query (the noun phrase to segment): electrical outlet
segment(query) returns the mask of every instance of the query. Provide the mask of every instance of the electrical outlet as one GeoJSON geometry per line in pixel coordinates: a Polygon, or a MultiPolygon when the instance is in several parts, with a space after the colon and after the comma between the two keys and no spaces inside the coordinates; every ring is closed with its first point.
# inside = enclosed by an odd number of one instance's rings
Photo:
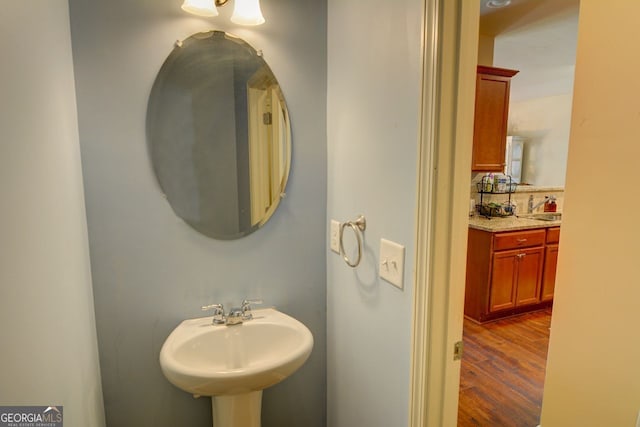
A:
{"type": "Polygon", "coordinates": [[[340,244],[339,239],[340,229],[341,223],[335,220],[331,220],[330,225],[330,249],[334,252],[340,254],[340,244]]]}
{"type": "Polygon", "coordinates": [[[404,256],[405,250],[404,246],[394,242],[381,238],[380,249],[379,276],[383,279],[394,285],[400,289],[403,289],[404,256]]]}

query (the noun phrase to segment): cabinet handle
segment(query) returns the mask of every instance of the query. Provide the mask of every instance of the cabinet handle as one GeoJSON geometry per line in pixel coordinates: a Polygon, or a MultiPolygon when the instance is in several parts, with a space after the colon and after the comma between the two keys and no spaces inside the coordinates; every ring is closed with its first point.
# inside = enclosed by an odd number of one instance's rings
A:
{"type": "Polygon", "coordinates": [[[518,259],[521,259],[525,257],[527,255],[524,253],[520,253],[522,254],[518,254],[516,255],[518,259]]]}
{"type": "Polygon", "coordinates": [[[519,238],[521,239],[516,239],[516,242],[519,243],[523,243],[527,242],[527,239],[525,238],[519,238]]]}

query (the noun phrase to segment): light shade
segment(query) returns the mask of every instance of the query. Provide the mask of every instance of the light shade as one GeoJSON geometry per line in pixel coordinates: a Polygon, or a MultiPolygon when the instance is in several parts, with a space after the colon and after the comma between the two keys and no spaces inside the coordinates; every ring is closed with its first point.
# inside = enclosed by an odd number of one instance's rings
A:
{"type": "Polygon", "coordinates": [[[490,0],[486,2],[486,6],[490,8],[502,8],[510,5],[511,4],[511,0],[490,0]]]}
{"type": "Polygon", "coordinates": [[[235,0],[234,10],[230,19],[233,22],[240,25],[258,25],[263,24],[265,20],[261,12],[259,0],[235,0]]]}
{"type": "Polygon", "coordinates": [[[185,11],[196,15],[209,17],[218,16],[218,12],[214,4],[213,0],[185,0],[181,7],[185,11]]]}

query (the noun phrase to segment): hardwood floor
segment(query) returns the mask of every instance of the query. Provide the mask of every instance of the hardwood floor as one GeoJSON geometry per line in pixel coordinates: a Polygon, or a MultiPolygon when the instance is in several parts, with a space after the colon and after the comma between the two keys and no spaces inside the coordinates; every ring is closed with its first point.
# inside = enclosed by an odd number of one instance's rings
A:
{"type": "Polygon", "coordinates": [[[463,336],[464,350],[461,368],[460,394],[458,420],[458,427],[476,426],[487,427],[536,427],[539,423],[551,317],[551,309],[539,311],[480,325],[465,318],[463,336]]]}

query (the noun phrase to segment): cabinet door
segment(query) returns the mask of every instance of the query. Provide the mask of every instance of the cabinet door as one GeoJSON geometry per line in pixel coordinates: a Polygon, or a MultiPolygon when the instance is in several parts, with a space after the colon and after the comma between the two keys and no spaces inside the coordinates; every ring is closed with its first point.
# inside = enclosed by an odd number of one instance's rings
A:
{"type": "Polygon", "coordinates": [[[478,73],[476,84],[476,91],[472,171],[503,171],[505,160],[507,125],[510,85],[510,78],[488,74],[478,73]]]}
{"type": "Polygon", "coordinates": [[[540,288],[544,255],[544,249],[541,247],[537,248],[533,248],[520,251],[516,256],[518,263],[518,273],[516,291],[516,306],[520,306],[538,303],[540,300],[540,288]]]}
{"type": "Polygon", "coordinates": [[[558,253],[558,244],[553,245],[547,245],[545,253],[545,263],[542,282],[542,286],[541,301],[548,301],[553,299],[554,293],[556,272],[558,253]]]}
{"type": "Polygon", "coordinates": [[[515,307],[517,271],[518,261],[517,255],[522,251],[504,251],[494,253],[490,287],[489,312],[493,312],[507,309],[515,307]]]}
{"type": "Polygon", "coordinates": [[[507,139],[507,115],[509,108],[509,79],[504,77],[485,74],[478,74],[476,82],[476,107],[473,134],[473,158],[472,171],[502,171],[504,167],[507,139]]]}

